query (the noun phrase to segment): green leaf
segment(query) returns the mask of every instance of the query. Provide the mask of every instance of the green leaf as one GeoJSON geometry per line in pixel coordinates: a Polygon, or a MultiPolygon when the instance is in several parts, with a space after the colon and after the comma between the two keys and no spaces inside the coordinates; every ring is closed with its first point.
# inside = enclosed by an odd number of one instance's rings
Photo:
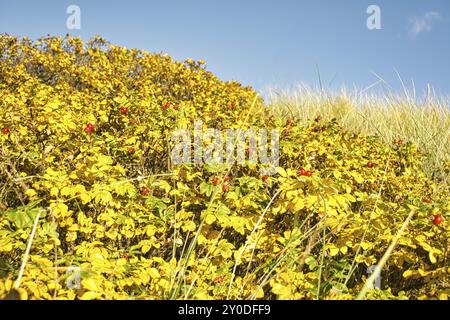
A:
{"type": "Polygon", "coordinates": [[[211,184],[204,182],[202,182],[199,187],[200,188],[200,192],[201,194],[205,194],[206,196],[210,197],[213,191],[213,186],[211,184]]]}
{"type": "Polygon", "coordinates": [[[5,212],[6,218],[18,228],[21,229],[27,228],[32,226],[35,219],[40,210],[44,209],[37,207],[33,206],[38,203],[34,202],[26,206],[21,206],[14,210],[9,210],[5,212]]]}

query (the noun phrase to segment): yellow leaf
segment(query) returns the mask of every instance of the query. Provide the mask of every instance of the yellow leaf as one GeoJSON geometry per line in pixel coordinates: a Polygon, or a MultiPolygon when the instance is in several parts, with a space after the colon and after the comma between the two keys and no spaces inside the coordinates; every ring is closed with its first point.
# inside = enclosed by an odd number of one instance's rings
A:
{"type": "Polygon", "coordinates": [[[63,187],[60,192],[61,196],[70,196],[71,194],[71,190],[70,188],[66,186],[67,187],[63,187]]]}
{"type": "Polygon", "coordinates": [[[86,193],[82,193],[80,194],[80,198],[81,200],[83,205],[84,205],[90,202],[91,201],[91,197],[86,193]]]}
{"type": "Polygon", "coordinates": [[[84,288],[90,291],[100,291],[100,287],[97,285],[97,281],[96,280],[92,278],[87,278],[89,279],[83,279],[81,283],[82,283],[83,288],[84,288]]]}
{"type": "Polygon", "coordinates": [[[68,212],[68,208],[66,204],[62,203],[58,203],[53,209],[53,213],[58,216],[63,216],[67,214],[68,212]]]}
{"type": "Polygon", "coordinates": [[[335,248],[330,248],[329,251],[331,257],[332,257],[336,256],[339,252],[339,248],[333,247],[335,248]]]}
{"type": "Polygon", "coordinates": [[[149,238],[150,237],[154,236],[157,230],[157,228],[153,225],[149,225],[147,226],[146,227],[146,234],[149,238]]]}
{"type": "Polygon", "coordinates": [[[52,187],[50,191],[50,195],[56,197],[57,197],[59,193],[59,189],[56,187],[52,187]]]}
{"type": "Polygon", "coordinates": [[[13,248],[13,244],[10,239],[6,238],[4,239],[0,239],[0,252],[8,252],[12,250],[13,248]]]}
{"type": "Polygon", "coordinates": [[[370,242],[364,241],[361,243],[361,247],[365,250],[366,250],[373,247],[373,246],[370,242]]]}
{"type": "Polygon", "coordinates": [[[305,207],[305,203],[302,198],[297,198],[297,201],[295,202],[294,209],[293,207],[294,212],[298,211],[304,208],[305,207]]]}
{"type": "Polygon", "coordinates": [[[144,272],[140,272],[139,275],[140,280],[142,280],[142,284],[145,285],[149,283],[150,279],[149,274],[148,274],[144,272]]]}
{"type": "Polygon", "coordinates": [[[83,300],[93,300],[98,298],[102,295],[100,293],[88,291],[89,292],[86,292],[78,299],[83,300]]]}
{"type": "Polygon", "coordinates": [[[18,288],[17,290],[19,294],[20,300],[26,300],[28,299],[28,295],[26,290],[22,288],[18,288]]]}
{"type": "Polygon", "coordinates": [[[258,287],[257,291],[256,289],[256,293],[255,297],[258,299],[262,299],[264,296],[264,290],[260,287],[258,287]]]}
{"type": "Polygon", "coordinates": [[[144,253],[144,254],[148,252],[151,248],[151,246],[149,245],[143,245],[141,249],[142,253],[144,253]]]}
{"type": "Polygon", "coordinates": [[[112,196],[110,192],[108,191],[100,191],[97,195],[95,199],[98,203],[107,204],[111,201],[112,201],[112,196]]]}
{"type": "Polygon", "coordinates": [[[275,283],[272,287],[272,292],[277,295],[282,299],[291,296],[291,292],[290,288],[282,285],[278,283],[275,283]]]}
{"type": "Polygon", "coordinates": [[[159,187],[163,189],[166,193],[170,191],[171,190],[171,186],[170,185],[167,181],[163,180],[162,180],[160,181],[159,182],[159,187]]]}
{"type": "Polygon", "coordinates": [[[309,208],[310,207],[317,202],[318,198],[318,196],[312,195],[311,195],[306,198],[306,204],[309,208]]]}
{"type": "Polygon", "coordinates": [[[214,214],[208,214],[205,219],[205,222],[209,225],[210,225],[216,221],[216,218],[214,214]]]}
{"type": "Polygon", "coordinates": [[[32,197],[36,195],[37,194],[35,190],[33,189],[28,189],[25,193],[28,197],[32,197]]]}
{"type": "Polygon", "coordinates": [[[287,177],[287,173],[286,172],[282,167],[278,167],[276,170],[280,176],[285,177],[287,177]]]}
{"type": "Polygon", "coordinates": [[[408,270],[403,273],[403,277],[406,279],[411,277],[415,275],[416,273],[417,272],[412,270],[408,270]]]}
{"type": "Polygon", "coordinates": [[[150,277],[155,278],[155,279],[160,278],[160,274],[158,270],[155,268],[150,268],[148,271],[148,272],[150,276],[150,277]]]}
{"type": "Polygon", "coordinates": [[[434,264],[438,261],[437,260],[435,256],[434,257],[434,252],[429,252],[429,258],[431,263],[434,264]]]}

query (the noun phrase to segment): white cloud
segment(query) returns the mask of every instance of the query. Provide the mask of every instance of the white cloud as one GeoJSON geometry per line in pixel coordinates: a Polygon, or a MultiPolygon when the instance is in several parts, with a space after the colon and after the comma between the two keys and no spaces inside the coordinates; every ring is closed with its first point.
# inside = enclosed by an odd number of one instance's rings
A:
{"type": "Polygon", "coordinates": [[[423,17],[417,18],[419,17],[411,17],[409,20],[409,35],[413,37],[415,37],[424,32],[428,32],[432,30],[433,23],[442,19],[441,13],[433,11],[431,11],[426,13],[423,17]]]}

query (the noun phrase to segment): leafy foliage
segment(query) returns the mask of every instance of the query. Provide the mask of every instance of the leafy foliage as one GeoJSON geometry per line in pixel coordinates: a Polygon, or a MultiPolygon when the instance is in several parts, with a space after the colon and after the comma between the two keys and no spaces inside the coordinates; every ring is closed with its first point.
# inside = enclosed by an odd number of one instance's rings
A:
{"type": "Polygon", "coordinates": [[[410,143],[389,147],[376,137],[367,137],[349,132],[333,121],[310,121],[304,126],[295,119],[286,120],[273,114],[251,89],[234,82],[223,82],[204,69],[202,61],[175,62],[167,56],[114,46],[97,37],[86,44],[75,38],[44,38],[37,41],[0,36],[0,127],[9,129],[0,133],[0,211],[0,296],[6,295],[13,287],[36,214],[41,209],[50,208],[40,218],[20,289],[21,298],[34,299],[161,299],[172,298],[221,299],[229,298],[286,299],[353,299],[367,280],[366,270],[380,260],[411,210],[416,213],[382,272],[382,289],[370,290],[367,299],[448,298],[450,268],[448,259],[450,228],[448,184],[430,181],[421,168],[423,155],[410,143]],[[175,165],[170,164],[171,132],[179,128],[191,128],[195,119],[202,119],[205,126],[219,128],[261,127],[282,129],[280,166],[273,177],[261,177],[256,165],[175,165]],[[82,286],[70,289],[66,284],[69,266],[80,266],[82,286]],[[435,215],[442,216],[442,223],[437,225],[432,222],[435,215]],[[300,167],[311,174],[299,174],[300,167]]]}

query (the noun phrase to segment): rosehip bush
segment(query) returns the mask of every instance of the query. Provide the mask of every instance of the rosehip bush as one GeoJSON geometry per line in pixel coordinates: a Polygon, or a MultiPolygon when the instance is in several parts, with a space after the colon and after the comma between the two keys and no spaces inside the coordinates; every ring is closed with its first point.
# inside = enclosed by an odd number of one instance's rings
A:
{"type": "Polygon", "coordinates": [[[205,69],[202,62],[191,61],[177,62],[165,55],[114,46],[99,37],[84,44],[80,39],[49,37],[34,41],[6,36],[0,36],[0,185],[0,297],[6,297],[16,283],[21,299],[244,299],[354,299],[362,289],[368,277],[367,270],[378,263],[410,214],[414,214],[381,272],[381,288],[368,291],[367,299],[449,299],[449,188],[446,182],[429,180],[421,168],[421,153],[408,141],[390,148],[376,137],[365,137],[348,131],[334,122],[324,122],[319,118],[302,127],[296,119],[287,120],[273,113],[252,89],[233,82],[223,82],[205,69]],[[280,130],[280,159],[276,175],[261,175],[260,166],[250,163],[238,165],[171,164],[172,131],[192,128],[194,120],[202,120],[205,128],[267,128],[280,130]],[[19,282],[18,275],[35,220],[37,227],[23,275],[19,282]],[[77,288],[67,285],[74,280],[73,266],[79,269],[80,284],[77,288]]]}

